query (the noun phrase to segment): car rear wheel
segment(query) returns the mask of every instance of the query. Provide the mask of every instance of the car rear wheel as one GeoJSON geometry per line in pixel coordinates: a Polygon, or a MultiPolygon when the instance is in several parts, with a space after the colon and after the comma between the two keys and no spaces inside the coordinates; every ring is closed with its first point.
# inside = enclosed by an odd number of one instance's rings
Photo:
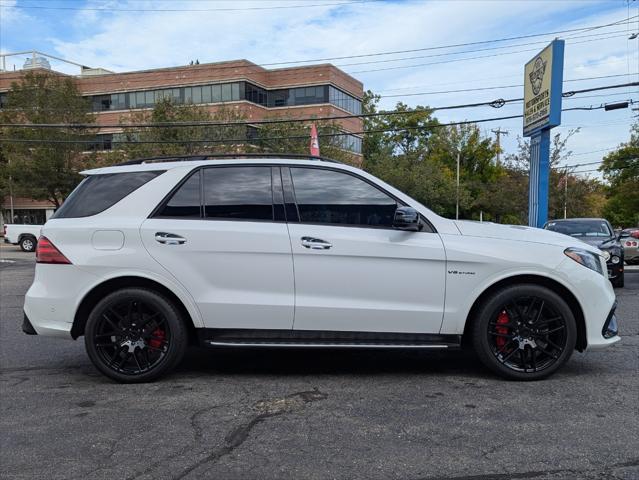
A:
{"type": "Polygon", "coordinates": [[[22,251],[28,252],[32,252],[35,250],[37,241],[34,237],[30,236],[25,236],[20,240],[19,245],[22,251]]]}
{"type": "Polygon", "coordinates": [[[541,286],[529,284],[508,286],[495,293],[482,304],[475,317],[472,330],[474,347],[481,361],[490,369],[505,378],[520,380],[536,380],[549,376],[567,362],[574,350],[577,332],[575,319],[571,310],[564,300],[551,290],[541,286]]]}
{"type": "Polygon", "coordinates": [[[173,303],[154,291],[140,288],[126,288],[112,293],[99,302],[90,313],[85,329],[85,347],[92,362],[99,371],[118,382],[133,383],[152,381],[167,373],[181,361],[187,346],[188,334],[180,314],[173,303]]]}

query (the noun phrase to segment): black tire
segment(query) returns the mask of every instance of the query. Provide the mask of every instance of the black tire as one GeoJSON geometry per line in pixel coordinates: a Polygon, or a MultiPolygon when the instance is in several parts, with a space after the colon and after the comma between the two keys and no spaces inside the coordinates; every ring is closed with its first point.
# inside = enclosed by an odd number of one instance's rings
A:
{"type": "Polygon", "coordinates": [[[576,321],[570,308],[562,298],[548,288],[532,284],[521,284],[506,287],[496,292],[483,302],[474,318],[471,331],[474,349],[484,365],[502,377],[515,380],[538,380],[549,376],[566,363],[574,351],[577,334],[576,321]]]}
{"type": "Polygon", "coordinates": [[[624,288],[625,282],[625,273],[621,272],[619,276],[612,282],[614,288],[624,288]]]}
{"type": "Polygon", "coordinates": [[[37,241],[34,236],[29,235],[22,237],[19,242],[19,245],[22,251],[27,252],[31,252],[35,251],[37,243],[37,241]]]}
{"type": "Polygon", "coordinates": [[[155,291],[142,288],[125,288],[111,293],[95,305],[88,318],[85,328],[85,345],[87,353],[95,367],[106,376],[120,383],[135,383],[150,382],[170,372],[182,360],[188,344],[188,332],[179,311],[173,303],[155,291]]]}

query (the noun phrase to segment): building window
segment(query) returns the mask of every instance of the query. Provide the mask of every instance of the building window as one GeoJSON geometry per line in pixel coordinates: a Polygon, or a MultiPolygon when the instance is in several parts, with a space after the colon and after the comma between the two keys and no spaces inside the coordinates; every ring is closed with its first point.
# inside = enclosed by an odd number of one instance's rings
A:
{"type": "MultiPolygon", "coordinates": [[[[103,95],[96,95],[89,97],[93,111],[151,108],[163,98],[168,98],[175,104],[191,103],[200,104],[227,102],[246,100],[253,103],[271,108],[275,107],[298,106],[326,103],[330,103],[353,114],[361,114],[361,101],[337,88],[327,85],[270,90],[266,90],[248,82],[234,82],[232,83],[161,89],[103,95]]],[[[0,100],[5,103],[4,95],[0,100]]]]}

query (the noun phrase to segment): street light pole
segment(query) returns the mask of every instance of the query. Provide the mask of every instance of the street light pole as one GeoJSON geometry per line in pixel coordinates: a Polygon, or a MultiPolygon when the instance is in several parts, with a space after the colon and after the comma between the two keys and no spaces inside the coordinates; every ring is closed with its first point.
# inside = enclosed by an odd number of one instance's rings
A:
{"type": "Polygon", "coordinates": [[[459,200],[460,178],[460,154],[458,151],[457,156],[457,164],[456,185],[456,220],[459,220],[459,200]]]}

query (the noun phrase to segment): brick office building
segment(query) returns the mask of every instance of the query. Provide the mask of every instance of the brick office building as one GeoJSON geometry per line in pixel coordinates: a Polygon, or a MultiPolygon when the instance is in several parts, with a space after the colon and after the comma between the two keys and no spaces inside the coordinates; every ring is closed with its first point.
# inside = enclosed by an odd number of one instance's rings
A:
{"type": "MultiPolygon", "coordinates": [[[[293,118],[327,117],[361,113],[363,92],[363,84],[331,64],[326,64],[274,69],[266,69],[246,60],[240,60],[118,73],[99,68],[90,68],[69,62],[80,67],[80,75],[68,75],[51,69],[46,57],[61,60],[35,51],[26,61],[23,70],[0,71],[0,108],[12,82],[19,81],[27,70],[45,71],[51,74],[73,78],[81,94],[90,100],[97,126],[117,124],[133,112],[152,109],[158,99],[168,97],[178,104],[194,103],[201,106],[213,113],[222,107],[235,109],[249,121],[278,116],[293,118]]],[[[20,199],[21,208],[17,219],[44,221],[53,213],[52,208],[44,202],[36,202],[20,199]]],[[[116,145],[121,129],[112,127],[98,129],[97,148],[110,149],[116,145]]],[[[362,136],[349,134],[340,137],[343,148],[357,156],[361,156],[362,136]]],[[[364,125],[360,117],[336,120],[345,133],[362,131],[364,125]]],[[[10,200],[6,198],[1,204],[0,215],[9,220],[10,200]]]]}

